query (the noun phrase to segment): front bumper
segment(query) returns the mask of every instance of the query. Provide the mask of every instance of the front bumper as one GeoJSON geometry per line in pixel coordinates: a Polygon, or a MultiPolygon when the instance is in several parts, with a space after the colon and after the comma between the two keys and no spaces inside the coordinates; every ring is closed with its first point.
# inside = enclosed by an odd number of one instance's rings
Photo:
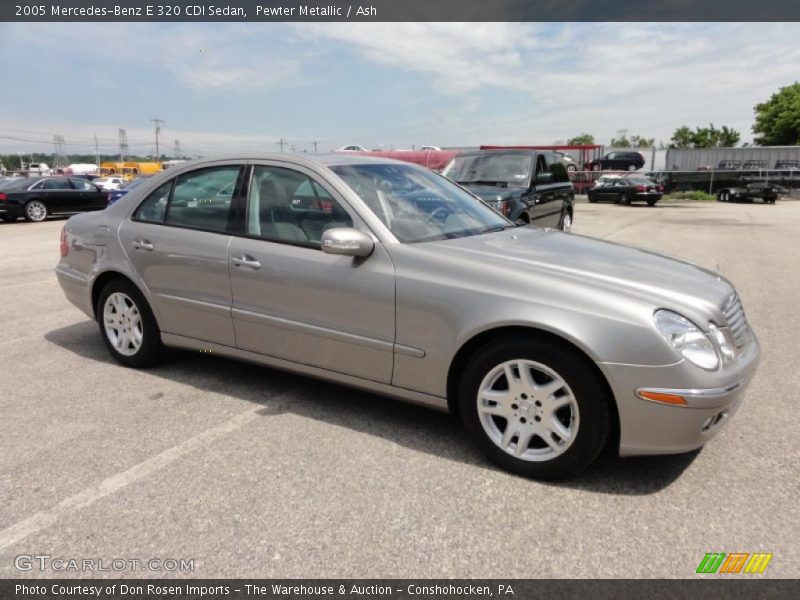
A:
{"type": "Polygon", "coordinates": [[[619,454],[623,456],[681,453],[701,447],[719,432],[740,407],[747,387],[756,371],[760,356],[760,348],[757,340],[753,334],[735,361],[718,372],[706,372],[685,361],[659,367],[605,363],[600,365],[614,392],[619,412],[620,426],[620,439],[619,454]],[[641,389],[682,396],[686,401],[686,406],[671,405],[644,399],[636,394],[641,389]]]}

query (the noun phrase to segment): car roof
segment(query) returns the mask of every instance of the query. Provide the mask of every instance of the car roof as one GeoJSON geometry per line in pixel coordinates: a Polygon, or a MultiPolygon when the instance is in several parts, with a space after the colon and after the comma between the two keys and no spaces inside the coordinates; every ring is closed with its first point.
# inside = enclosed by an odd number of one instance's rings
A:
{"type": "Polygon", "coordinates": [[[524,149],[518,149],[510,148],[508,149],[497,149],[475,150],[459,152],[457,157],[486,155],[495,154],[511,154],[532,156],[544,153],[555,153],[552,151],[546,150],[524,149]]]}
{"type": "Polygon", "coordinates": [[[298,165],[320,165],[325,167],[343,165],[380,164],[415,165],[409,162],[383,157],[374,157],[361,154],[339,153],[316,154],[298,153],[265,153],[261,154],[243,155],[239,154],[211,156],[186,162],[167,171],[182,171],[193,166],[219,161],[273,161],[294,163],[298,165]]]}

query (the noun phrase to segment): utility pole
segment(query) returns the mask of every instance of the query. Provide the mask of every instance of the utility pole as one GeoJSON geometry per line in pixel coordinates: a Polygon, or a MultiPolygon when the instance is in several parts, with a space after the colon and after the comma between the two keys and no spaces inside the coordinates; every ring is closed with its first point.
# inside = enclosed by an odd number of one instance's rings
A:
{"type": "Polygon", "coordinates": [[[149,119],[154,122],[155,128],[155,151],[156,155],[155,159],[156,161],[160,160],[159,147],[159,135],[161,127],[159,126],[166,121],[160,119],[156,117],[156,118],[149,119]]]}
{"type": "Polygon", "coordinates": [[[317,153],[318,141],[313,141],[312,143],[314,147],[314,151],[315,155],[317,153]]]}
{"type": "Polygon", "coordinates": [[[174,158],[176,159],[180,158],[181,154],[182,154],[180,141],[176,138],[174,141],[174,158]]]}
{"type": "Polygon", "coordinates": [[[288,144],[288,141],[283,138],[279,138],[281,139],[275,144],[280,146],[280,151],[283,152],[284,150],[284,146],[288,144]]]}
{"type": "Polygon", "coordinates": [[[119,146],[120,162],[124,162],[127,154],[128,148],[127,135],[125,129],[119,128],[119,146]]]}
{"type": "Polygon", "coordinates": [[[96,133],[94,135],[95,151],[96,165],[100,166],[99,165],[99,150],[98,139],[96,133]]]}

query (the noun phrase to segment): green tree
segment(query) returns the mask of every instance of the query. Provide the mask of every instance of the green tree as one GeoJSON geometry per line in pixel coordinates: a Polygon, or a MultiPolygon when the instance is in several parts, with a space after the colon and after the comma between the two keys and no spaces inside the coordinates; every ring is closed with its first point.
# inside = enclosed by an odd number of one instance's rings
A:
{"type": "Polygon", "coordinates": [[[581,134],[569,139],[567,142],[567,145],[595,145],[595,139],[593,135],[588,133],[581,133],[581,134]]]}
{"type": "Polygon", "coordinates": [[[692,148],[694,143],[692,130],[684,125],[676,129],[671,139],[670,147],[675,148],[692,148]]]}
{"type": "Polygon", "coordinates": [[[685,125],[676,129],[671,139],[670,147],[677,148],[702,148],[733,147],[740,141],[740,134],[735,130],[722,125],[721,129],[717,129],[712,123],[707,127],[696,127],[694,132],[685,125]]]}
{"type": "Polygon", "coordinates": [[[642,136],[634,135],[630,139],[632,146],[638,148],[647,148],[655,146],[655,138],[647,138],[642,136]]]}
{"type": "Polygon", "coordinates": [[[800,81],[782,88],[767,101],[756,105],[754,108],[756,120],[752,128],[753,133],[758,134],[753,141],[759,145],[800,145],[800,81]]]}
{"type": "Polygon", "coordinates": [[[618,138],[612,138],[610,144],[611,147],[618,148],[627,148],[631,147],[631,142],[624,133],[618,138]]]}

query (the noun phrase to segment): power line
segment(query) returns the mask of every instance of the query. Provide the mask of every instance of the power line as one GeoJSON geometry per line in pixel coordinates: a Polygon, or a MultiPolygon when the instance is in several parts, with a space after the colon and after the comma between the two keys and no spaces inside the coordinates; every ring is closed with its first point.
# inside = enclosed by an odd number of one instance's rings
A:
{"type": "Polygon", "coordinates": [[[280,138],[278,142],[275,144],[280,146],[280,151],[283,152],[284,150],[284,146],[288,144],[288,141],[283,138],[280,138]]]}

